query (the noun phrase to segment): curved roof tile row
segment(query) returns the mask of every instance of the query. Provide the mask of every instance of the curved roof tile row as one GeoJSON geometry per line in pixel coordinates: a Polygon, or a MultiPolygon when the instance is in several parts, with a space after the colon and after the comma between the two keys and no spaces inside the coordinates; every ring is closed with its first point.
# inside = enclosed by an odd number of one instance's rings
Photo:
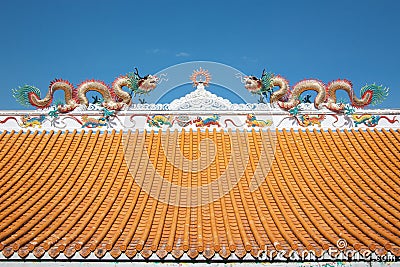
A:
{"type": "Polygon", "coordinates": [[[371,250],[381,255],[388,251],[400,257],[400,177],[400,133],[394,130],[340,131],[258,131],[244,132],[236,131],[220,132],[207,130],[184,132],[79,132],[3,132],[0,136],[0,249],[6,258],[16,253],[23,259],[31,253],[40,258],[46,253],[55,259],[62,253],[71,258],[78,252],[84,258],[93,253],[101,259],[108,251],[115,259],[124,254],[132,259],[137,253],[148,259],[154,252],[160,259],[170,254],[179,259],[185,253],[193,259],[200,254],[211,259],[217,252],[223,259],[233,254],[241,258],[249,253],[255,257],[268,250],[287,251],[286,256],[293,250],[301,254],[304,250],[313,250],[318,257],[332,247],[337,248],[339,240],[347,242],[347,248],[358,251],[371,250]]]}

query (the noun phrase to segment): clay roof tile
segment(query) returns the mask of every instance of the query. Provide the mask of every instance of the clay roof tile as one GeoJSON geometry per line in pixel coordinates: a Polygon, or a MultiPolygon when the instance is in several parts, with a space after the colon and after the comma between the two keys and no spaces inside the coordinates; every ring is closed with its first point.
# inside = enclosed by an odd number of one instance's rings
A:
{"type": "Polygon", "coordinates": [[[22,259],[31,253],[40,259],[47,251],[50,257],[57,258],[61,252],[70,259],[78,252],[84,259],[92,253],[102,259],[108,251],[116,260],[123,254],[132,259],[138,254],[147,259],[155,255],[162,260],[170,254],[179,260],[185,252],[193,260],[200,255],[211,260],[217,252],[221,258],[229,258],[233,252],[239,259],[251,254],[255,259],[262,254],[275,258],[281,250],[286,258],[293,252],[301,254],[311,252],[319,258],[331,248],[338,248],[338,253],[351,249],[360,253],[369,250],[381,256],[389,252],[399,257],[400,235],[399,203],[400,195],[400,134],[398,130],[293,131],[217,131],[201,131],[102,132],[98,131],[79,132],[1,132],[0,137],[0,250],[7,259],[17,252],[22,259]]]}

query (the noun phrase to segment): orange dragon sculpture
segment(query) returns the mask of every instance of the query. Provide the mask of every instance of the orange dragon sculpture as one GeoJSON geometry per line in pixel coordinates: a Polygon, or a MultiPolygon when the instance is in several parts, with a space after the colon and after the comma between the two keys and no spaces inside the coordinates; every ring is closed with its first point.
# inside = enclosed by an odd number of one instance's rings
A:
{"type": "Polygon", "coordinates": [[[112,110],[119,110],[126,106],[131,104],[131,95],[127,92],[123,91],[123,87],[128,87],[131,92],[137,94],[142,94],[150,92],[156,87],[158,80],[157,76],[148,75],[144,77],[140,77],[137,68],[136,71],[124,76],[117,77],[110,87],[101,81],[93,80],[88,80],[83,82],[76,88],[68,81],[61,79],[56,79],[50,83],[48,92],[44,98],[40,98],[40,90],[34,86],[26,85],[13,90],[13,95],[20,104],[27,106],[32,105],[39,108],[46,108],[50,106],[52,102],[54,93],[59,90],[64,91],[65,97],[65,104],[57,107],[58,111],[63,113],[71,111],[78,107],[80,105],[88,106],[89,104],[86,93],[90,91],[95,91],[101,94],[104,100],[102,104],[105,108],[112,110]]]}
{"type": "Polygon", "coordinates": [[[317,95],[314,101],[314,107],[318,109],[325,107],[336,112],[341,112],[345,109],[345,105],[342,103],[337,103],[336,94],[337,90],[344,90],[349,95],[352,106],[360,108],[370,104],[374,105],[380,103],[387,97],[389,89],[385,87],[376,85],[375,84],[367,85],[361,88],[361,98],[357,98],[354,92],[352,84],[350,81],[343,79],[334,80],[326,85],[321,81],[313,79],[306,79],[295,84],[291,90],[288,81],[284,78],[280,76],[265,72],[264,70],[261,77],[249,76],[244,77],[245,88],[254,94],[263,94],[270,93],[270,103],[276,103],[281,109],[289,110],[300,104],[300,95],[304,92],[310,90],[316,91],[317,95]],[[272,92],[272,91],[274,87],[279,87],[278,91],[272,92]]]}

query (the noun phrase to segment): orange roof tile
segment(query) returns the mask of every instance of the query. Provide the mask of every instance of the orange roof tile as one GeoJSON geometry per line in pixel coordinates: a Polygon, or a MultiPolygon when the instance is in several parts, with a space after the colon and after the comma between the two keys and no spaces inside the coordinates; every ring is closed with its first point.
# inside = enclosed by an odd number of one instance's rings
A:
{"type": "Polygon", "coordinates": [[[262,252],[276,250],[297,251],[312,250],[319,256],[330,248],[344,245],[338,241],[347,242],[347,248],[362,251],[368,249],[380,254],[388,252],[400,257],[400,177],[400,132],[393,130],[369,130],[319,131],[218,131],[100,132],[52,132],[2,132],[0,138],[0,249],[6,258],[16,253],[23,258],[31,253],[40,258],[47,252],[54,259],[61,253],[70,258],[77,253],[86,258],[93,252],[99,259],[109,252],[115,259],[124,254],[132,259],[137,253],[148,259],[154,252],[161,259],[170,253],[178,259],[185,253],[193,259],[200,254],[209,259],[217,253],[225,259],[232,254],[242,257],[249,253],[256,257],[262,252]]]}

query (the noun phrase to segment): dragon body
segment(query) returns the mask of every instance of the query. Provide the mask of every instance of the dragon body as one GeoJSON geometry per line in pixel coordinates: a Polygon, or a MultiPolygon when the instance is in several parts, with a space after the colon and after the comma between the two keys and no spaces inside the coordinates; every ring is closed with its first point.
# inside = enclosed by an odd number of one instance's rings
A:
{"type": "Polygon", "coordinates": [[[369,114],[357,115],[353,114],[351,116],[354,122],[355,126],[356,127],[361,124],[363,124],[369,127],[374,127],[379,124],[378,123],[380,119],[385,119],[390,123],[394,123],[399,121],[394,117],[393,119],[388,118],[387,116],[373,115],[369,114]]]}
{"type": "Polygon", "coordinates": [[[303,92],[310,90],[316,91],[317,95],[314,102],[314,106],[319,109],[321,105],[325,99],[326,96],[324,84],[320,81],[313,79],[308,79],[299,82],[294,86],[292,91],[290,93],[290,98],[286,101],[277,101],[278,105],[282,108],[286,110],[292,109],[294,107],[301,103],[300,96],[303,92]]]}
{"type": "Polygon", "coordinates": [[[40,117],[31,117],[28,115],[24,115],[22,118],[22,127],[32,127],[39,126],[37,127],[41,128],[43,121],[47,118],[43,115],[38,116],[40,117]]]}
{"type": "Polygon", "coordinates": [[[246,122],[248,127],[265,127],[273,125],[271,120],[258,120],[254,114],[249,114],[248,113],[246,122]]]}
{"type": "Polygon", "coordinates": [[[127,87],[136,94],[148,93],[156,87],[158,80],[157,76],[148,75],[144,77],[140,77],[136,69],[135,74],[129,74],[125,76],[121,76],[115,79],[111,87],[105,84],[104,82],[96,80],[88,80],[83,82],[76,88],[68,81],[60,79],[56,79],[50,83],[49,89],[45,97],[41,98],[39,89],[33,86],[25,85],[13,90],[13,95],[20,104],[27,106],[32,105],[38,108],[47,108],[53,103],[53,96],[56,91],[60,90],[64,91],[65,100],[65,104],[57,106],[58,111],[64,113],[71,111],[80,105],[88,106],[89,102],[87,98],[86,93],[90,91],[95,91],[101,94],[104,101],[101,104],[106,108],[110,110],[120,110],[131,104],[131,95],[127,92],[123,91],[123,87],[127,87]]]}
{"type": "Polygon", "coordinates": [[[284,78],[278,75],[271,78],[271,86],[273,87],[278,86],[279,88],[278,90],[271,94],[270,101],[272,103],[276,102],[280,100],[289,93],[290,95],[290,89],[289,82],[284,78]]]}
{"type": "Polygon", "coordinates": [[[349,95],[352,106],[360,108],[364,107],[370,104],[374,105],[379,103],[383,101],[388,94],[388,88],[384,88],[375,84],[367,85],[361,88],[361,98],[358,98],[354,93],[353,87],[351,82],[347,80],[343,79],[339,79],[329,83],[326,87],[327,95],[326,104],[325,104],[327,108],[333,111],[341,111],[345,108],[343,103],[337,103],[336,94],[337,90],[343,90],[349,95]]]}
{"type": "Polygon", "coordinates": [[[380,103],[387,97],[389,89],[385,87],[376,85],[375,84],[367,85],[361,88],[361,98],[359,98],[355,95],[352,84],[350,81],[343,79],[334,80],[326,85],[321,81],[314,79],[306,79],[299,82],[291,89],[287,80],[281,76],[263,71],[261,78],[258,78],[254,76],[248,76],[244,77],[245,88],[254,94],[265,94],[265,92],[270,92],[270,103],[272,104],[276,103],[281,109],[289,110],[294,108],[301,103],[300,97],[302,93],[311,90],[316,92],[317,94],[314,101],[315,108],[319,109],[325,107],[336,112],[343,112],[346,107],[343,103],[337,103],[336,91],[343,90],[350,96],[351,106],[361,108],[370,104],[375,105],[380,103]],[[277,91],[272,92],[273,87],[279,87],[277,91]]]}
{"type": "Polygon", "coordinates": [[[325,119],[325,115],[320,114],[320,115],[315,116],[311,116],[306,114],[307,115],[300,115],[298,119],[296,116],[296,118],[300,126],[304,127],[312,126],[316,125],[319,127],[321,127],[321,122],[325,119]]]}
{"type": "Polygon", "coordinates": [[[86,115],[83,115],[82,117],[83,125],[82,123],[82,128],[86,128],[84,127],[91,128],[95,128],[103,126],[107,126],[107,120],[105,117],[97,118],[99,119],[94,118],[90,118],[86,115]]]}
{"type": "Polygon", "coordinates": [[[154,126],[159,128],[163,126],[163,125],[167,125],[170,127],[172,126],[171,119],[172,118],[171,116],[157,115],[153,115],[152,117],[148,117],[147,120],[147,124],[148,122],[149,127],[153,127],[154,126]]]}
{"type": "Polygon", "coordinates": [[[218,115],[214,115],[209,117],[204,118],[200,117],[196,117],[198,118],[192,121],[195,123],[196,127],[209,127],[213,125],[220,127],[219,121],[220,117],[218,115]]]}
{"type": "Polygon", "coordinates": [[[57,107],[60,112],[66,112],[70,111],[74,109],[80,104],[73,86],[70,82],[60,79],[56,79],[50,83],[48,92],[44,98],[40,98],[40,90],[33,86],[25,85],[16,90],[13,90],[14,96],[18,102],[24,105],[28,105],[30,104],[38,108],[45,108],[49,107],[52,102],[54,93],[60,90],[64,91],[65,97],[65,105],[57,107]]]}

